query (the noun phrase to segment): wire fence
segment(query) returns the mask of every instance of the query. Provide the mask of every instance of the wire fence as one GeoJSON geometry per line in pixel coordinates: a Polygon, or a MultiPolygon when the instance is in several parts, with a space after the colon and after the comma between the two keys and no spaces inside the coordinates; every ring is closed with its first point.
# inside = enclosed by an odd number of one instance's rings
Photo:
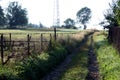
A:
{"type": "MultiPolygon", "coordinates": [[[[23,60],[26,57],[34,53],[38,53],[39,54],[43,51],[47,50],[48,48],[52,46],[52,41],[54,38],[54,34],[43,34],[45,33],[37,34],[13,34],[9,33],[11,34],[0,34],[1,38],[0,36],[0,46],[1,58],[0,56],[1,60],[1,64],[3,65],[7,63],[7,61],[8,63],[10,59],[14,59],[13,61],[23,60]]],[[[57,34],[56,36],[56,40],[60,37],[62,40],[63,36],[69,40],[69,36],[74,33],[69,34],[65,34],[61,33],[62,34],[57,34]]]]}

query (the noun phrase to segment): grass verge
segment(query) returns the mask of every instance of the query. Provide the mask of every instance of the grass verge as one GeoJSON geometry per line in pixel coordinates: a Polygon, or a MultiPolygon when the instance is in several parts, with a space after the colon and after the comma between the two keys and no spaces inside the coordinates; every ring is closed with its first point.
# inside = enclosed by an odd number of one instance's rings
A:
{"type": "Polygon", "coordinates": [[[95,49],[97,54],[97,58],[99,63],[99,69],[101,77],[101,80],[119,80],[120,78],[119,74],[120,76],[120,59],[118,51],[111,45],[105,40],[104,41],[104,36],[102,35],[98,35],[94,36],[94,38],[96,43],[95,44],[95,49]]]}

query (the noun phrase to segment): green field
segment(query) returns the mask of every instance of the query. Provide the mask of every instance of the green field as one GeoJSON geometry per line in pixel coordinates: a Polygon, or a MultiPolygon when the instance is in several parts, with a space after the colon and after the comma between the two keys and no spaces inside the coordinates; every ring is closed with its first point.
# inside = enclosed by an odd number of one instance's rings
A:
{"type": "MultiPolygon", "coordinates": [[[[37,33],[35,34],[40,33],[54,33],[54,29],[27,29],[23,30],[15,29],[2,29],[4,30],[0,30],[0,33],[6,33],[4,34],[12,33],[16,34],[14,33],[19,34],[17,33],[22,34],[26,34],[37,33]]],[[[75,33],[80,31],[81,30],[73,29],[57,29],[57,33],[75,33]]]]}
{"type": "MultiPolygon", "coordinates": [[[[66,56],[70,54],[72,50],[76,48],[84,37],[85,35],[89,33],[89,31],[79,31],[78,33],[78,30],[65,30],[61,29],[61,30],[57,32],[62,33],[64,34],[62,35],[61,36],[61,37],[57,38],[57,42],[56,43],[53,39],[52,43],[51,47],[50,47],[44,51],[40,52],[39,53],[40,46],[36,46],[35,48],[36,49],[32,51],[31,49],[35,49],[31,47],[30,49],[31,53],[31,56],[27,57],[25,56],[28,56],[26,51],[28,50],[26,48],[25,51],[19,46],[12,49],[13,51],[10,50],[6,51],[4,56],[7,57],[6,55],[8,55],[12,53],[15,53],[16,57],[15,58],[11,58],[4,66],[0,64],[0,80],[4,80],[6,77],[6,80],[38,80],[48,73],[65,59],[66,56]],[[69,36],[63,33],[68,33],[70,34],[69,36]],[[71,32],[77,33],[71,35],[71,32]],[[15,51],[16,49],[19,50],[19,52],[15,51]],[[22,52],[20,52],[21,49],[22,52]],[[39,52],[34,52],[37,51],[39,52]],[[36,50],[37,49],[39,50],[36,50]],[[21,55],[18,55],[19,54],[21,55]]],[[[25,40],[27,40],[27,34],[32,33],[32,37],[35,36],[39,38],[40,41],[40,34],[35,34],[33,33],[37,33],[46,32],[47,34],[47,31],[43,31],[39,32],[38,30],[0,30],[0,33],[5,33],[4,36],[8,37],[9,40],[9,35],[6,35],[7,32],[7,34],[12,33],[12,40],[21,40],[22,37],[25,40]]],[[[42,44],[38,43],[34,45],[40,45],[42,44]]],[[[29,44],[25,44],[25,49],[27,46],[29,44]]],[[[53,31],[48,31],[51,32],[53,33],[53,31]]],[[[47,35],[49,35],[48,33],[47,35]]],[[[9,46],[9,43],[8,44],[9,46]]],[[[45,47],[45,44],[44,45],[45,47]]]]}
{"type": "MultiPolygon", "coordinates": [[[[41,34],[44,34],[42,35],[48,39],[50,38],[50,34],[52,34],[53,37],[54,35],[54,29],[29,29],[21,30],[15,29],[17,30],[13,29],[2,29],[4,30],[0,30],[0,34],[5,34],[3,35],[9,38],[9,34],[11,33],[12,37],[12,39],[15,39],[26,40],[27,38],[28,33],[32,38],[33,38],[37,40],[40,39],[41,34]]],[[[81,32],[80,30],[72,29],[57,29],[57,32],[56,32],[59,37],[65,35],[63,36],[76,33],[81,32]]]]}

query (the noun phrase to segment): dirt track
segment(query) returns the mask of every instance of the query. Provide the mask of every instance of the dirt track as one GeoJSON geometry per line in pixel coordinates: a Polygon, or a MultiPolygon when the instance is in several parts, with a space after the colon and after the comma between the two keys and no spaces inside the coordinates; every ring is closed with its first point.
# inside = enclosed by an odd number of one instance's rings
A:
{"type": "MultiPolygon", "coordinates": [[[[85,80],[99,80],[99,73],[98,66],[99,68],[97,60],[94,50],[93,46],[94,48],[94,44],[93,37],[91,37],[91,43],[90,48],[88,54],[88,75],[87,75],[85,80]]],[[[64,61],[64,62],[60,64],[57,68],[53,69],[55,70],[53,71],[42,79],[43,80],[59,80],[59,78],[62,72],[63,72],[70,66],[68,66],[71,61],[71,58],[78,53],[79,50],[81,46],[85,44],[88,39],[88,37],[91,35],[89,35],[84,38],[86,39],[83,39],[79,47],[74,50],[73,53],[68,56],[67,57],[64,61]]]]}
{"type": "Polygon", "coordinates": [[[94,44],[93,37],[91,37],[91,43],[90,48],[88,54],[89,58],[88,56],[88,69],[89,71],[87,77],[86,75],[86,80],[99,80],[100,76],[99,75],[99,66],[97,60],[97,58],[95,54],[94,48],[94,44]]]}

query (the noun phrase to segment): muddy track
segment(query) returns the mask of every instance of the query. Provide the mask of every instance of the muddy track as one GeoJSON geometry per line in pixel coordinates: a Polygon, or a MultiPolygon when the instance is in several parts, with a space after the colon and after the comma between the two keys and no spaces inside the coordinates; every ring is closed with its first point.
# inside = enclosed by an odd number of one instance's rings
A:
{"type": "Polygon", "coordinates": [[[77,54],[81,46],[85,44],[88,39],[88,37],[92,34],[94,33],[91,33],[85,36],[85,37],[81,42],[79,47],[74,50],[73,50],[72,54],[68,55],[66,59],[56,68],[49,74],[42,79],[43,80],[58,80],[62,72],[63,72],[69,67],[69,63],[70,63],[73,56],[77,54]]]}
{"type": "Polygon", "coordinates": [[[86,80],[100,80],[99,70],[99,66],[97,60],[97,58],[95,54],[94,47],[94,41],[92,36],[91,38],[91,43],[90,48],[88,54],[88,72],[89,70],[87,77],[86,75],[86,80]]]}

